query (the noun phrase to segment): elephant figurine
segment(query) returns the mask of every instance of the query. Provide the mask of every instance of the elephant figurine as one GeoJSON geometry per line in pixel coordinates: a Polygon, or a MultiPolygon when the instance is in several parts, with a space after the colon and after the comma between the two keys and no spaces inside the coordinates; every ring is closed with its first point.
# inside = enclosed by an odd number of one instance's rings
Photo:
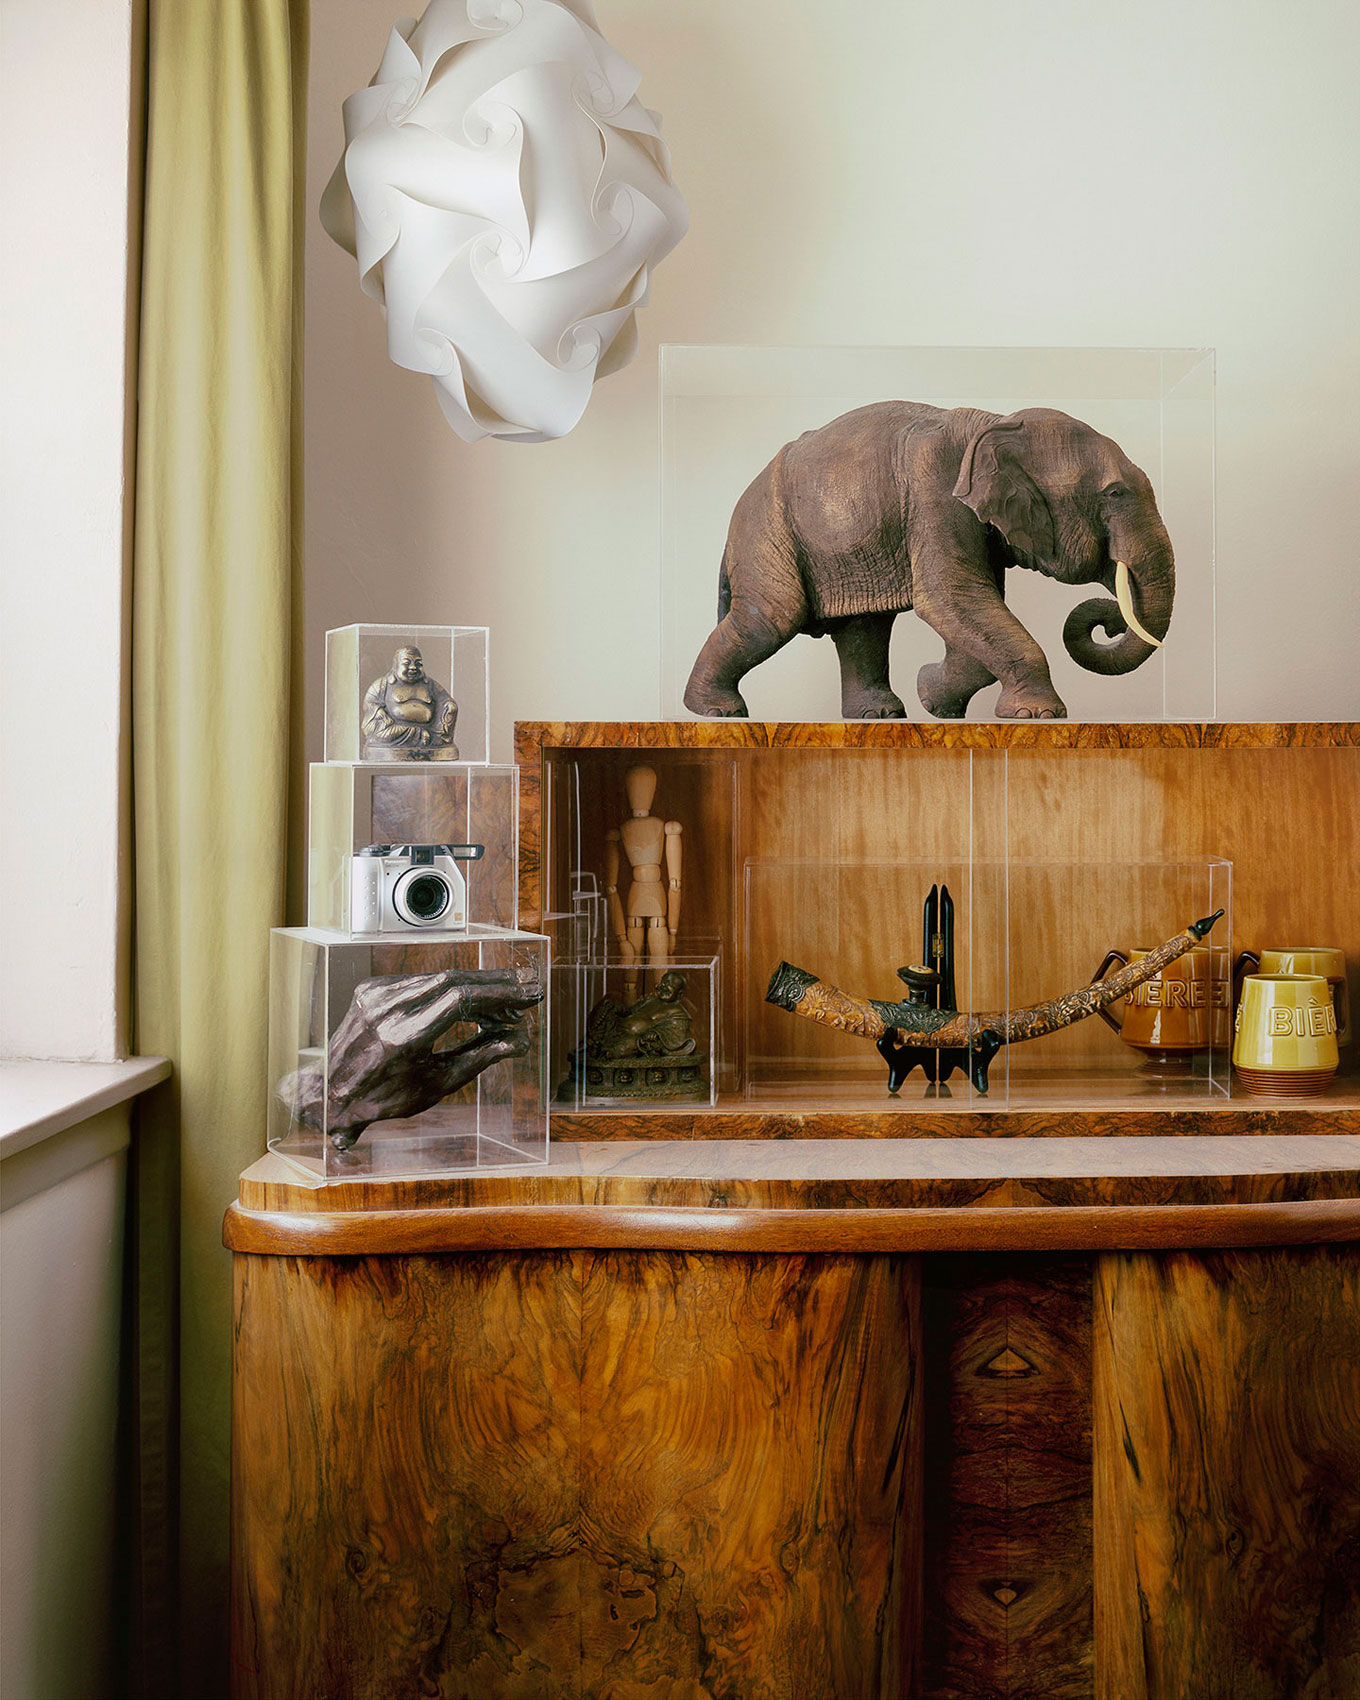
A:
{"type": "Polygon", "coordinates": [[[1110,438],[1057,409],[1026,408],[1005,417],[976,409],[887,401],[856,409],[784,446],[746,490],[733,511],[719,575],[718,623],[693,666],[683,700],[699,716],[744,716],[749,711],[738,689],[743,676],[801,632],[834,639],[842,674],[842,713],[849,719],[903,717],[906,709],[888,681],[889,639],[896,614],[911,608],[945,641],[944,658],[918,673],[917,690],[924,709],[938,718],[961,718],[975,693],[999,679],[998,717],[1019,719],[1066,717],[1041,647],[1004,603],[1005,570],[1020,565],[1073,585],[1098,584],[1113,594],[1082,601],[1066,619],[1062,640],[1073,659],[1094,674],[1131,672],[1152,654],[1168,631],[1174,595],[1174,554],[1148,478],[1110,438]]]}

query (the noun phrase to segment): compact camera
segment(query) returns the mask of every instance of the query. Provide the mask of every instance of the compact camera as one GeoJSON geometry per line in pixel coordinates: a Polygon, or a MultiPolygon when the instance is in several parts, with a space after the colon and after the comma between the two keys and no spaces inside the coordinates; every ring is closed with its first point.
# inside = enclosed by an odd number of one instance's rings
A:
{"type": "Polygon", "coordinates": [[[436,844],[390,845],[371,845],[354,854],[351,861],[351,930],[356,933],[399,932],[414,929],[462,930],[467,926],[466,881],[457,863],[482,858],[483,844],[436,844]]]}

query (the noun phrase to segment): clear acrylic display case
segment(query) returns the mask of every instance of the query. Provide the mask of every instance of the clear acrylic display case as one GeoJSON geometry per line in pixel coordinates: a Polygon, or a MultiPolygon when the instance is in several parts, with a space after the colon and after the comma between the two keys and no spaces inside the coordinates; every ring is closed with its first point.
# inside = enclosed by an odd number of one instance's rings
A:
{"type": "Polygon", "coordinates": [[[891,747],[889,727],[867,747],[825,747],[776,739],[767,747],[732,747],[743,731],[733,726],[711,747],[563,747],[547,750],[543,768],[543,892],[566,985],[558,984],[551,1066],[559,1094],[566,1060],[604,980],[571,979],[581,961],[618,963],[594,879],[618,815],[628,767],[642,757],[658,771],[658,798],[684,824],[686,881],[680,950],[686,961],[715,958],[716,1101],[789,1112],[1161,1109],[1230,1095],[1230,963],[1235,952],[1232,863],[1213,855],[1156,854],[1158,842],[1213,841],[1213,817],[1177,833],[1189,806],[1199,807],[1213,752],[1124,748],[891,747]],[[887,1066],[871,1043],[766,1002],[771,974],[783,960],[857,997],[895,1003],[908,995],[895,970],[923,960],[923,907],[931,886],[947,885],[954,904],[955,1007],[1005,1016],[1085,987],[1109,953],[1149,950],[1218,910],[1225,911],[1192,963],[1108,1011],[1123,1037],[1098,1015],[1000,1050],[990,1065],[985,1097],[961,1068],[948,1077],[949,1098],[926,1094],[929,1077],[919,1066],[890,1097],[887,1066]],[[1195,1014],[1190,1026],[1155,1043],[1157,1001],[1195,1014]]]}
{"type": "MultiPolygon", "coordinates": [[[[1104,593],[1100,585],[1064,585],[1032,572],[1009,572],[1005,600],[1043,649],[1070,719],[1090,721],[1200,720],[1215,716],[1214,527],[1214,357],[1211,349],[776,348],[668,345],[661,349],[662,447],[662,716],[689,719],[682,697],[690,669],[714,625],[719,568],[731,513],[740,495],[786,442],[857,407],[891,398],[1006,413],[1042,405],[1068,412],[1114,439],[1151,480],[1176,556],[1176,597],[1170,630],[1163,648],[1132,673],[1107,678],[1085,671],[1064,651],[1063,622],[1079,601],[1104,593]]],[[[754,721],[834,721],[841,717],[838,663],[832,643],[801,636],[749,673],[741,687],[754,721]]],[[[941,639],[918,617],[906,613],[895,622],[891,650],[891,680],[911,719],[930,719],[917,697],[916,672],[942,655],[941,639]]],[[[990,720],[999,686],[975,695],[967,718],[990,720]]]]}
{"type": "Polygon", "coordinates": [[[1012,1108],[1065,1108],[1081,1103],[1112,1104],[1120,1100],[1166,1102],[1228,1096],[1231,1092],[1233,917],[1233,863],[1213,856],[1182,860],[1062,861],[1011,859],[1004,868],[1007,922],[1001,980],[1006,1008],[1017,1010],[1091,981],[1110,952],[1125,957],[1152,949],[1194,921],[1225,911],[1203,944],[1109,1009],[1120,1034],[1097,1016],[1002,1052],[993,1068],[1005,1066],[1012,1108]]]}
{"type": "Polygon", "coordinates": [[[1231,863],[1208,857],[1178,863],[1108,864],[984,861],[748,862],[745,867],[744,1092],[748,1101],[772,1105],[817,1099],[846,1109],[938,1109],[943,1095],[958,1107],[1027,1110],[1174,1102],[1229,1095],[1231,1031],[1231,863]],[[959,1060],[939,1093],[924,1067],[916,1065],[893,1100],[886,1097],[887,1067],[871,1042],[798,1017],[764,1001],[767,972],[784,959],[855,997],[904,1002],[908,992],[892,968],[925,962],[922,916],[926,895],[935,884],[947,885],[954,905],[955,1008],[1009,1017],[1090,983],[1108,952],[1146,952],[1218,908],[1227,911],[1193,961],[1199,973],[1183,979],[1176,964],[1109,1009],[1126,1039],[1095,1015],[1035,1039],[1001,1047],[990,1066],[984,1095],[959,1060]],[[1163,1034],[1148,1016],[1148,1004],[1170,1006],[1163,1034]],[[1172,1036],[1169,1021],[1182,1009],[1187,1015],[1172,1036]],[[1092,899],[1118,890],[1118,905],[1092,899]]]}
{"type": "MultiPolygon", "coordinates": [[[[489,760],[489,710],[488,629],[483,627],[361,624],[330,630],[326,635],[325,717],[324,754],[327,762],[380,761],[402,766],[424,765],[435,760],[483,764],[489,760]],[[399,650],[418,648],[425,677],[453,698],[458,710],[453,736],[456,755],[449,755],[446,748],[431,750],[414,737],[409,742],[377,746],[362,733],[366,695],[376,682],[393,673],[399,650]]],[[[411,729],[418,733],[423,723],[412,709],[411,729]]]]}
{"type": "Polygon", "coordinates": [[[459,864],[467,883],[468,923],[513,928],[517,925],[517,854],[518,770],[511,765],[483,764],[324,763],[310,768],[308,921],[311,926],[348,931],[351,924],[352,856],[372,844],[482,844],[482,858],[459,864]]]}
{"type": "Polygon", "coordinates": [[[271,938],[268,1147],[326,1180],[403,1177],[546,1162],[548,1149],[547,1032],[550,1024],[548,942],[544,935],[476,928],[465,934],[374,942],[309,928],[275,930],[271,938]],[[500,977],[471,994],[487,1000],[480,1016],[454,997],[468,974],[500,977]],[[485,1056],[490,1065],[459,1084],[470,1065],[485,1056]],[[393,1036],[399,1025],[406,1049],[394,1051],[393,1036]]]}
{"type": "Polygon", "coordinates": [[[718,957],[718,987],[712,1001],[719,1021],[719,1042],[714,1053],[718,1091],[736,1089],[733,1035],[736,960],[732,876],[737,850],[737,765],[712,751],[578,750],[546,766],[542,777],[544,925],[552,936],[554,962],[617,962],[621,953],[612,934],[606,897],[606,839],[628,816],[627,773],[638,764],[652,765],[659,777],[652,811],[662,819],[678,821],[682,828],[683,858],[681,913],[675,953],[677,960],[694,964],[718,957]]]}
{"type": "Polygon", "coordinates": [[[554,952],[552,971],[552,1034],[550,1068],[556,1106],[572,1108],[709,1105],[717,1102],[718,1081],[720,966],[717,956],[677,958],[657,966],[600,959],[559,960],[554,952]]]}
{"type": "MultiPolygon", "coordinates": [[[[965,849],[961,859],[942,857],[930,860],[747,860],[743,870],[743,1095],[749,1100],[774,1104],[815,1098],[847,1108],[879,1109],[925,1103],[926,1074],[917,1067],[894,1100],[887,1095],[887,1066],[869,1041],[805,1019],[764,1001],[771,974],[782,960],[853,996],[892,1002],[906,1000],[908,990],[893,970],[923,961],[923,906],[931,886],[946,886],[955,905],[954,956],[957,1007],[972,1010],[1004,1005],[1004,981],[994,972],[1005,924],[1003,868],[974,866],[965,849]]],[[[931,1094],[930,1108],[942,1096],[967,1106],[975,1095],[967,1073],[959,1071],[944,1082],[948,1092],[931,1094]]],[[[1006,1085],[999,1058],[992,1066],[987,1102],[1005,1105],[1006,1085]]]]}

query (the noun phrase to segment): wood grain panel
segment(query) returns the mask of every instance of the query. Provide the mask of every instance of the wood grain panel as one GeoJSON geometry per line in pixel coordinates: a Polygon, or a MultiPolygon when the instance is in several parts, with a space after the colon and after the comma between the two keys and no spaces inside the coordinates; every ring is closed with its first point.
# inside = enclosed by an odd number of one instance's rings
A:
{"type": "Polygon", "coordinates": [[[725,720],[586,722],[523,721],[515,724],[516,760],[534,760],[543,748],[724,749],[812,748],[1003,749],[1235,748],[1360,746],[1360,722],[1211,723],[1195,722],[947,722],[875,721],[851,722],[770,722],[725,720]]]}
{"type": "Polygon", "coordinates": [[[653,1695],[698,1700],[892,1700],[909,1691],[919,1585],[919,1274],[913,1258],[746,1258],[581,1254],[333,1259],[237,1258],[233,1457],[233,1691],[238,1700],[377,1700],[428,1694],[446,1700],[555,1700],[653,1695]]]}
{"type": "Polygon", "coordinates": [[[578,1693],[574,1660],[561,1657],[572,1640],[579,1593],[576,1530],[579,1502],[579,1257],[547,1253],[504,1258],[316,1260],[236,1258],[233,1432],[233,1692],[241,1700],[393,1700],[393,1696],[436,1695],[452,1700],[559,1700],[578,1693]]]}
{"type": "Polygon", "coordinates": [[[468,821],[469,841],[484,844],[484,855],[481,861],[465,869],[469,879],[470,913],[487,922],[508,927],[517,926],[518,868],[517,843],[503,814],[503,789],[499,784],[491,783],[474,772],[470,782],[468,821]]]}
{"type": "Polygon", "coordinates": [[[586,1562],[599,1571],[583,1592],[583,1692],[605,1696],[751,1697],[755,1700],[894,1700],[910,1691],[919,1554],[911,1549],[919,1526],[919,1279],[914,1259],[675,1257],[622,1252],[587,1263],[583,1303],[582,1481],[586,1562]]]}
{"type": "Polygon", "coordinates": [[[456,765],[430,767],[400,763],[393,772],[373,774],[369,782],[372,788],[372,824],[375,842],[392,843],[460,842],[467,823],[470,769],[456,765]]]}
{"type": "MultiPolygon", "coordinates": [[[[744,957],[738,983],[744,1021],[742,1059],[748,1079],[757,1092],[766,1082],[817,1081],[830,1073],[878,1079],[884,1069],[870,1046],[852,1044],[829,1028],[807,1031],[763,1000],[771,969],[782,959],[816,964],[831,981],[891,999],[901,990],[894,969],[921,956],[922,904],[932,883],[947,882],[956,893],[968,889],[972,752],[922,751],[906,761],[892,751],[780,749],[758,758],[744,754],[739,765],[741,796],[739,852],[745,872],[742,930],[736,942],[744,957]]],[[[960,979],[966,989],[969,958],[964,952],[960,979]]]]}
{"type": "Polygon", "coordinates": [[[476,921],[509,927],[515,925],[516,866],[508,822],[502,818],[502,805],[512,790],[501,770],[492,770],[492,776],[474,766],[392,764],[398,771],[357,776],[356,784],[371,784],[371,826],[374,843],[411,843],[482,842],[485,853],[477,863],[463,867],[469,883],[471,913],[476,921]]]}
{"type": "Polygon", "coordinates": [[[1166,1256],[1109,1256],[1099,1261],[1095,1305],[1095,1506],[1097,1693],[1105,1700],[1351,1700],[1360,1690],[1360,1255],[1352,1247],[1166,1256]]]}
{"type": "Polygon", "coordinates": [[[982,1258],[932,1259],[926,1285],[926,1632],[923,1700],[1083,1700],[1092,1693],[1090,1450],[1090,1263],[1088,1259],[982,1258]]]}
{"type": "Polygon", "coordinates": [[[543,826],[545,817],[543,749],[530,739],[521,739],[521,725],[516,724],[514,732],[514,751],[518,774],[519,815],[517,836],[519,925],[526,928],[541,928],[545,913],[544,892],[545,864],[553,852],[543,841],[543,826]]]}

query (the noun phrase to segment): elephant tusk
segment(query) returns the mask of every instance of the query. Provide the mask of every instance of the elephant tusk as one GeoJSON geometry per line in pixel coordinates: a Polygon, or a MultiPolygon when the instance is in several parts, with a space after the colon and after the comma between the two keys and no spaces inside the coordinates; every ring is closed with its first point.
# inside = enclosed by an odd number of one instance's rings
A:
{"type": "Polygon", "coordinates": [[[1162,647],[1162,641],[1147,631],[1139,621],[1134,611],[1130,583],[1130,570],[1124,561],[1116,561],[1115,593],[1120,611],[1129,629],[1144,642],[1153,647],[1162,647]]]}

